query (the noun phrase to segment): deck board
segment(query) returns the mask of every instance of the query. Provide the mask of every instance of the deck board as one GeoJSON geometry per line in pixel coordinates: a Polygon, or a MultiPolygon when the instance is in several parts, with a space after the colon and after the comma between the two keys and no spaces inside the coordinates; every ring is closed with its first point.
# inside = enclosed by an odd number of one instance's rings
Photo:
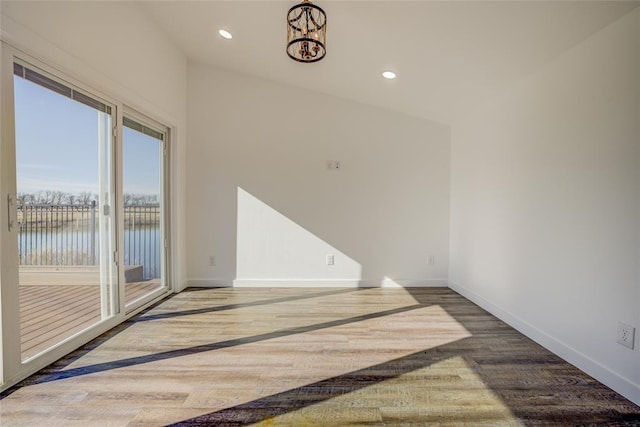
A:
{"type": "MultiPolygon", "coordinates": [[[[20,286],[20,319],[22,360],[29,358],[99,322],[101,318],[100,287],[96,285],[77,285],[49,284],[47,285],[26,285],[20,286]]],[[[159,284],[158,280],[130,283],[126,283],[126,300],[127,304],[158,288],[159,284]]]]}

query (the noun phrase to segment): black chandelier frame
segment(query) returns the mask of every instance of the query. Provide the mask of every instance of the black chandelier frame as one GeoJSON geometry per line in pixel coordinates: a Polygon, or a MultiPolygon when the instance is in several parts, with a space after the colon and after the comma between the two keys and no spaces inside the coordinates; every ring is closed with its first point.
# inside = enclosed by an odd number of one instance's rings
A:
{"type": "Polygon", "coordinates": [[[297,4],[290,8],[287,14],[287,55],[292,59],[298,62],[305,63],[311,63],[319,61],[325,57],[326,53],[326,35],[327,21],[325,11],[320,7],[312,3],[308,0],[305,0],[301,3],[297,4]],[[302,17],[306,22],[314,25],[310,28],[303,28],[299,23],[302,17]],[[320,24],[315,18],[312,10],[316,10],[319,14],[318,16],[322,18],[320,24]],[[317,38],[309,37],[309,33],[317,35],[317,38]],[[299,9],[299,13],[292,15],[292,12],[297,12],[299,9]],[[301,38],[296,35],[303,35],[301,38]]]}

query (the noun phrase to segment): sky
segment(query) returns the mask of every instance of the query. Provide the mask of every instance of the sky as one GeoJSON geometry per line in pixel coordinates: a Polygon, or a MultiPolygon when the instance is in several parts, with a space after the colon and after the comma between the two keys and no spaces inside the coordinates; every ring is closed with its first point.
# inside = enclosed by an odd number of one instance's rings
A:
{"type": "MultiPolygon", "coordinates": [[[[14,76],[15,100],[17,182],[18,193],[36,193],[47,190],[59,191],[75,194],[86,191],[98,194],[98,115],[104,113],[17,76],[14,76]]],[[[159,140],[125,127],[123,133],[123,179],[124,193],[159,195],[160,181],[161,145],[159,140]]]]}

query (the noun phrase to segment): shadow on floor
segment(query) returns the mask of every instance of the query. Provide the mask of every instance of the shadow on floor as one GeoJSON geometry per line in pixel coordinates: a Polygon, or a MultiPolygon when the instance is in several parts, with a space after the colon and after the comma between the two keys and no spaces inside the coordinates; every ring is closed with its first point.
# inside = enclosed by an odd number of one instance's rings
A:
{"type": "Polygon", "coordinates": [[[53,372],[46,375],[41,375],[28,384],[38,384],[55,381],[122,368],[205,352],[217,350],[289,336],[344,325],[355,322],[363,321],[414,310],[422,306],[414,305],[378,312],[300,327],[285,329],[257,335],[184,348],[124,359],[53,372]]]}
{"type": "MultiPolygon", "coordinates": [[[[221,426],[244,426],[261,422],[278,425],[280,417],[285,425],[296,425],[299,421],[309,425],[323,421],[321,414],[304,410],[367,388],[419,371],[418,377],[431,392],[442,393],[436,378],[421,371],[438,363],[460,358],[464,363],[502,403],[512,415],[514,421],[530,425],[591,425],[640,426],[640,408],[610,389],[535,343],[501,321],[450,290],[435,298],[427,292],[408,290],[419,304],[416,308],[439,305],[473,336],[467,338],[380,364],[265,397],[232,407],[177,422],[172,426],[212,425],[221,426]],[[304,411],[297,415],[293,415],[297,411],[304,411]]],[[[438,415],[438,411],[422,417],[398,419],[383,419],[382,422],[455,423],[470,423],[492,425],[503,423],[504,418],[496,418],[495,412],[484,412],[480,406],[465,410],[461,405],[460,410],[438,415]]],[[[333,410],[351,410],[355,407],[366,407],[366,401],[359,401],[346,408],[337,403],[333,410]]],[[[445,380],[452,385],[462,379],[453,375],[445,380]]],[[[353,399],[366,398],[354,395],[353,399]]],[[[460,396],[461,402],[467,399],[460,396]]]]}
{"type": "MultiPolygon", "coordinates": [[[[231,340],[184,348],[64,370],[67,366],[104,342],[142,319],[153,320],[285,302],[359,291],[355,289],[325,291],[216,307],[152,314],[147,310],[13,388],[3,393],[2,399],[19,387],[80,376],[177,357],[294,335],[371,319],[383,319],[387,316],[436,305],[442,308],[458,323],[471,333],[470,337],[348,373],[178,422],[174,425],[197,425],[242,426],[289,416],[295,420],[296,413],[352,394],[353,398],[348,407],[334,406],[328,410],[348,410],[363,404],[357,394],[406,375],[413,375],[429,404],[429,393],[443,393],[443,387],[468,395],[460,397],[468,406],[457,411],[431,415],[431,422],[494,424],[501,421],[494,413],[472,405],[473,393],[488,393],[521,423],[537,425],[619,425],[640,426],[640,408],[530,340],[507,325],[451,290],[433,289],[408,290],[417,303],[397,308],[294,328],[289,328],[231,340]],[[464,373],[446,369],[446,378],[425,371],[437,364],[460,360],[464,373]],[[456,384],[463,384],[463,375],[470,374],[483,384],[478,390],[456,389],[456,384]]],[[[416,422],[424,424],[427,418],[405,419],[390,418],[390,422],[416,422]]],[[[400,382],[397,392],[401,395],[406,384],[400,382]]],[[[391,406],[400,404],[392,400],[385,404],[391,406]]],[[[454,399],[451,405],[459,404],[454,399]]]]}
{"type": "Polygon", "coordinates": [[[362,288],[334,289],[329,291],[300,295],[296,295],[265,300],[260,300],[249,302],[202,308],[198,309],[180,311],[137,316],[132,322],[140,322],[187,316],[197,314],[211,313],[236,309],[289,302],[346,293],[351,293],[357,291],[362,288]]]}

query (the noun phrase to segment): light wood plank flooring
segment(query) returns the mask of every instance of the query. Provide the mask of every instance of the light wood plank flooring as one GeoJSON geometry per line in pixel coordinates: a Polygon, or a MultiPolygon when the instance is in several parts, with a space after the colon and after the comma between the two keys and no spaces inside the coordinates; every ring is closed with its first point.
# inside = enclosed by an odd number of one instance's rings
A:
{"type": "Polygon", "coordinates": [[[164,425],[247,425],[318,426],[367,425],[640,425],[640,408],[549,352],[452,291],[444,288],[400,289],[190,289],[172,297],[113,330],[3,394],[0,403],[0,425],[28,425],[67,426],[108,425],[155,426],[164,425]]]}
{"type": "MultiPolygon", "coordinates": [[[[27,359],[91,326],[101,320],[100,285],[50,285],[28,285],[19,287],[20,309],[21,344],[22,360],[27,359]]],[[[125,298],[128,303],[156,289],[160,286],[159,280],[151,280],[145,282],[127,283],[125,298]]]]}

